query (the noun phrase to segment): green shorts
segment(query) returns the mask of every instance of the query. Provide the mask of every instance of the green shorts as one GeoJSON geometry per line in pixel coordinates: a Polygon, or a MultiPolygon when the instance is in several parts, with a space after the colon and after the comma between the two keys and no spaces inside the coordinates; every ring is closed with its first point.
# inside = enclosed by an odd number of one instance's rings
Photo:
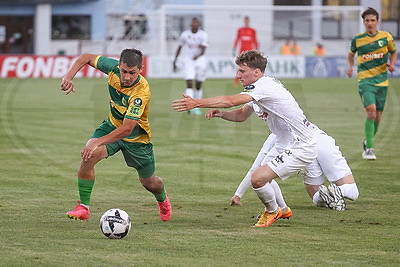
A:
{"type": "MultiPolygon", "coordinates": [[[[153,149],[153,145],[150,143],[146,144],[137,142],[137,143],[128,142],[121,140],[117,141],[106,145],[108,156],[106,157],[112,156],[120,150],[122,151],[125,161],[128,166],[136,169],[140,178],[146,178],[150,177],[154,174],[155,170],[155,163],[153,149]]],[[[105,120],[94,132],[90,138],[99,138],[107,134],[116,129],[108,120],[105,120]]]]}
{"type": "Polygon", "coordinates": [[[386,86],[377,86],[368,84],[364,84],[360,85],[360,83],[358,89],[362,101],[364,106],[365,107],[372,104],[376,104],[376,109],[379,111],[383,111],[385,105],[388,87],[386,86]]]}

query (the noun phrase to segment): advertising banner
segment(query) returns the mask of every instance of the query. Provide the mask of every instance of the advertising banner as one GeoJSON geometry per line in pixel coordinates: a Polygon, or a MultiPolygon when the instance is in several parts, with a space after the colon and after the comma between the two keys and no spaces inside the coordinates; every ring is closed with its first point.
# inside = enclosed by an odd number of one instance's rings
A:
{"type": "MultiPolygon", "coordinates": [[[[347,69],[347,57],[306,57],[306,65],[305,63],[306,71],[306,77],[311,78],[318,78],[339,77],[347,77],[346,71],[347,69]]],[[[353,75],[355,77],[357,69],[355,67],[353,75]]]]}
{"type": "MultiPolygon", "coordinates": [[[[343,78],[347,77],[346,71],[348,67],[347,64],[347,57],[343,56],[344,57],[306,57],[305,65],[306,71],[306,78],[324,78],[339,77],[343,78]]],[[[400,62],[396,64],[394,73],[387,72],[389,77],[400,77],[400,62]]],[[[357,68],[355,65],[353,68],[353,73],[352,77],[357,77],[357,68]]]]}
{"type": "MultiPolygon", "coordinates": [[[[279,78],[301,78],[305,77],[305,58],[302,56],[269,56],[266,74],[272,76],[279,78]]],[[[184,66],[182,57],[179,57],[177,63],[177,72],[173,71],[173,57],[165,58],[153,56],[148,58],[148,78],[184,78],[184,66]]],[[[236,66],[234,57],[228,57],[220,56],[215,57],[207,56],[207,78],[234,78],[236,74],[236,66]]]]}
{"type": "MultiPolygon", "coordinates": [[[[50,56],[13,55],[9,56],[0,56],[0,78],[60,78],[66,74],[69,68],[77,58],[77,56],[50,56]]],[[[78,78],[88,78],[105,77],[105,74],[98,70],[87,65],[75,76],[78,78]]],[[[147,68],[145,67],[142,73],[145,76],[147,68]]],[[[113,58],[117,58],[120,56],[108,56],[113,58]]],[[[144,57],[144,64],[146,65],[146,57],[144,57]]]]}

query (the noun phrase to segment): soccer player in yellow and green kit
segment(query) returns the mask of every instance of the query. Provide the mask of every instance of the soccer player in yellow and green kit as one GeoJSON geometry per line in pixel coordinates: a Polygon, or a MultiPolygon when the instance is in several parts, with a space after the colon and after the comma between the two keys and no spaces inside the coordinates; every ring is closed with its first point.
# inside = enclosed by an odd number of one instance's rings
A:
{"type": "Polygon", "coordinates": [[[393,38],[389,32],[382,31],[378,31],[377,27],[379,23],[379,13],[374,9],[370,7],[362,13],[361,17],[366,28],[366,32],[356,35],[352,40],[349,54],[348,55],[348,67],[347,74],[350,78],[353,72],[354,56],[357,51],[358,83],[358,90],[366,110],[367,116],[364,127],[365,140],[363,141],[364,149],[362,157],[368,160],[376,160],[375,152],[373,147],[374,137],[378,129],[386,99],[387,91],[389,85],[387,71],[393,72],[395,69],[395,65],[397,58],[396,47],[393,38]]]}
{"type": "Polygon", "coordinates": [[[153,193],[158,203],[162,220],[169,221],[172,211],[169,199],[164,189],[163,181],[155,173],[155,167],[153,147],[150,141],[151,134],[148,120],[150,100],[150,86],[144,77],[140,75],[143,67],[142,53],[135,49],[126,49],[121,52],[120,61],[109,58],[92,54],[84,54],[79,56],[63,78],[61,84],[61,90],[68,94],[75,91],[72,80],[78,72],[87,64],[103,72],[108,75],[108,83],[107,87],[110,95],[110,110],[108,118],[96,129],[81,152],[81,162],[78,174],[78,187],[80,200],[73,210],[67,212],[67,216],[72,219],[88,220],[90,216],[89,203],[95,179],[95,168],[96,163],[120,151],[122,152],[127,165],[136,169],[141,183],[147,190],[153,193]]]}

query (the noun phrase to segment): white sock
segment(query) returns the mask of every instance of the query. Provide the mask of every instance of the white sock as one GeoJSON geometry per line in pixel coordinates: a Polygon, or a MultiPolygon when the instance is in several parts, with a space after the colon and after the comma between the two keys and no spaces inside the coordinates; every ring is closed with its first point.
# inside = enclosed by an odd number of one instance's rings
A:
{"type": "Polygon", "coordinates": [[[201,87],[200,89],[196,90],[198,89],[194,90],[194,99],[200,99],[202,98],[202,94],[203,94],[201,87]]]}
{"type": "Polygon", "coordinates": [[[344,184],[340,186],[338,186],[342,191],[343,194],[345,198],[352,200],[356,200],[358,198],[359,194],[358,188],[355,182],[351,184],[344,184]]]}
{"type": "Polygon", "coordinates": [[[185,94],[193,98],[194,98],[194,93],[192,88],[186,88],[185,90],[185,94]]]}
{"type": "Polygon", "coordinates": [[[89,207],[89,205],[86,205],[81,203],[79,204],[87,208],[87,209],[91,209],[89,207]]]}
{"type": "Polygon", "coordinates": [[[276,199],[276,201],[278,205],[282,210],[286,209],[287,205],[284,200],[281,190],[278,183],[274,180],[272,180],[271,183],[271,185],[274,191],[276,199]]]}
{"type": "Polygon", "coordinates": [[[267,212],[272,213],[276,212],[278,208],[278,204],[277,204],[274,191],[270,183],[268,183],[262,187],[258,188],[253,188],[253,189],[263,204],[265,205],[267,212]]]}
{"type": "Polygon", "coordinates": [[[328,207],[326,203],[321,199],[318,191],[314,194],[313,198],[313,202],[316,207],[328,207]]]}

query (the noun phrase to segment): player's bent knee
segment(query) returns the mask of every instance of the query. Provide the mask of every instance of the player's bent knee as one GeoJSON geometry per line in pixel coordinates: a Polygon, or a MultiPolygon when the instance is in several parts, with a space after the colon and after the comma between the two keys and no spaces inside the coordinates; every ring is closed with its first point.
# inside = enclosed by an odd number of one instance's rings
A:
{"type": "Polygon", "coordinates": [[[273,179],[277,177],[277,176],[268,165],[264,165],[260,167],[253,172],[251,178],[251,182],[253,186],[253,188],[259,188],[263,186],[267,183],[271,182],[273,179]]]}
{"type": "Polygon", "coordinates": [[[252,175],[251,178],[251,183],[254,189],[255,188],[259,188],[264,186],[268,181],[267,182],[261,172],[256,170],[252,175]]]}

